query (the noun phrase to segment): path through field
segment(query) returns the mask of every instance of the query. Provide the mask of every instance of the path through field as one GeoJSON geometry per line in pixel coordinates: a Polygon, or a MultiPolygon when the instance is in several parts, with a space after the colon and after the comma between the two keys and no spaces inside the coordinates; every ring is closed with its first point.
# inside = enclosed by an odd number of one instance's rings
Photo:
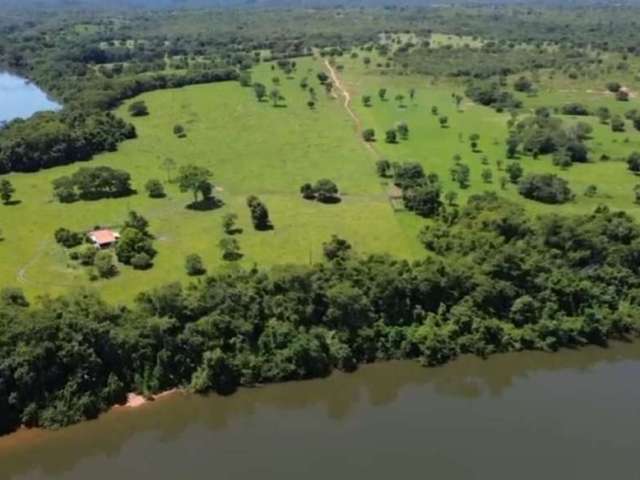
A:
{"type": "Polygon", "coordinates": [[[334,85],[344,97],[344,107],[348,114],[354,121],[356,129],[356,132],[362,142],[371,153],[377,157],[381,156],[375,149],[371,143],[365,141],[360,137],[362,130],[362,121],[353,110],[351,107],[351,95],[342,83],[336,71],[326,58],[324,62],[329,72],[334,85]]]}

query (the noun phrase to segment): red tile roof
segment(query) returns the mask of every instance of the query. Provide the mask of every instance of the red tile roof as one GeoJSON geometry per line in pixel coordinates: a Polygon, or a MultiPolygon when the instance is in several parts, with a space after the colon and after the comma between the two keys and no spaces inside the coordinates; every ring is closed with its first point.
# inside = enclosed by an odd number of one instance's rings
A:
{"type": "Polygon", "coordinates": [[[101,229],[93,231],[88,234],[89,238],[96,244],[101,245],[110,244],[116,242],[119,237],[119,234],[111,230],[107,229],[101,229]]]}

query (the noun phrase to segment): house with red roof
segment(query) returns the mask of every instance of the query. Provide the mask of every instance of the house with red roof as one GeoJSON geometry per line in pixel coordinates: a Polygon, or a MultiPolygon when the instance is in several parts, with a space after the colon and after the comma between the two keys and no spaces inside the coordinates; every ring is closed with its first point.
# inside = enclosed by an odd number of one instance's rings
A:
{"type": "Polygon", "coordinates": [[[119,233],[109,229],[98,229],[88,233],[87,236],[96,247],[101,248],[106,248],[116,243],[120,237],[119,233]]]}

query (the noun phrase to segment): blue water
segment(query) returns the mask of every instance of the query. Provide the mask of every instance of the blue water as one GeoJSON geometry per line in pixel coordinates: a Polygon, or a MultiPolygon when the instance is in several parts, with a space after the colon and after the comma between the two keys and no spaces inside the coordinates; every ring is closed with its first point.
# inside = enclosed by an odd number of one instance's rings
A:
{"type": "Polygon", "coordinates": [[[47,97],[46,93],[41,90],[34,83],[28,83],[25,79],[9,73],[4,72],[0,72],[0,122],[8,121],[18,117],[23,118],[27,118],[39,111],[46,110],[57,110],[61,108],[59,104],[47,97]]]}

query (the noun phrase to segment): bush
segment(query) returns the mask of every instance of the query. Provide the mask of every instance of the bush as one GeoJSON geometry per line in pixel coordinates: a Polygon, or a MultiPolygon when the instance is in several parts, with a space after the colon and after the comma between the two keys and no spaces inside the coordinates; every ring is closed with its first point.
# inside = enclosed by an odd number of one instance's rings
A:
{"type": "Polygon", "coordinates": [[[185,267],[186,271],[189,276],[197,276],[206,273],[206,269],[204,265],[203,261],[200,255],[195,254],[191,254],[186,257],[185,262],[185,267]]]}
{"type": "Polygon", "coordinates": [[[561,113],[565,115],[584,116],[589,115],[589,111],[586,106],[578,103],[571,103],[564,105],[561,109],[561,113]]]}
{"type": "Polygon", "coordinates": [[[75,232],[71,231],[65,228],[60,228],[55,231],[54,236],[57,243],[67,248],[72,248],[77,246],[83,243],[84,237],[83,233],[75,232]]]}
{"type": "Polygon", "coordinates": [[[100,278],[111,278],[117,274],[117,268],[115,264],[113,254],[109,251],[104,250],[97,252],[94,260],[94,264],[96,271],[100,278]]]}
{"type": "Polygon", "coordinates": [[[173,128],[173,133],[179,138],[184,138],[187,136],[185,130],[183,126],[179,124],[176,124],[173,128]]]}
{"type": "Polygon", "coordinates": [[[93,265],[97,254],[97,249],[92,245],[87,245],[78,252],[78,259],[81,265],[88,266],[93,265]]]}
{"type": "Polygon", "coordinates": [[[628,101],[630,96],[628,91],[623,89],[622,89],[617,92],[616,91],[615,97],[617,101],[621,101],[625,102],[628,101]]]}
{"type": "Polygon", "coordinates": [[[370,128],[363,130],[362,135],[363,140],[366,142],[371,142],[375,141],[375,130],[370,128]]]}
{"type": "Polygon", "coordinates": [[[148,108],[144,101],[135,101],[129,105],[128,110],[131,116],[135,117],[146,116],[149,114],[148,108]]]}
{"type": "Polygon", "coordinates": [[[640,152],[634,151],[628,156],[627,161],[628,169],[633,172],[635,173],[639,173],[640,171],[640,152]]]}
{"type": "Polygon", "coordinates": [[[144,253],[135,254],[131,259],[130,263],[133,268],[137,270],[144,270],[148,269],[152,267],[152,259],[148,254],[144,253]]]}
{"type": "Polygon", "coordinates": [[[567,181],[554,174],[529,174],[521,179],[518,185],[519,193],[526,198],[549,204],[558,204],[567,202],[575,197],[568,185],[567,181]]]}
{"type": "Polygon", "coordinates": [[[611,81],[612,82],[608,82],[606,85],[607,90],[612,93],[616,93],[621,90],[621,85],[619,82],[611,81]]]}
{"type": "Polygon", "coordinates": [[[165,192],[164,187],[161,181],[156,179],[151,179],[146,182],[145,186],[145,190],[146,190],[150,198],[161,198],[165,197],[165,192]]]}

